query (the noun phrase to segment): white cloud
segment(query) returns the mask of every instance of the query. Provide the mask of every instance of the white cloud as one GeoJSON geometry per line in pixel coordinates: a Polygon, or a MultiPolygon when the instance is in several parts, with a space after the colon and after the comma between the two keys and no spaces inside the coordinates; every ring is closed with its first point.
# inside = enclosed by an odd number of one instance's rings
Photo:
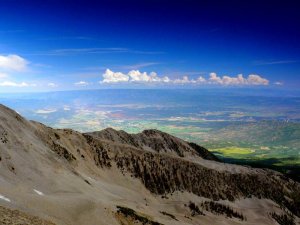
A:
{"type": "Polygon", "coordinates": [[[274,82],[274,84],[279,86],[283,85],[283,82],[277,81],[278,82],[274,82]]]}
{"type": "Polygon", "coordinates": [[[121,66],[120,68],[128,70],[135,70],[140,69],[142,68],[151,66],[160,64],[162,63],[154,62],[143,62],[145,63],[141,63],[132,65],[121,66]]]}
{"type": "Polygon", "coordinates": [[[215,73],[210,73],[209,83],[211,84],[228,85],[268,85],[270,81],[258,75],[254,74],[251,74],[247,77],[249,78],[244,78],[242,74],[238,74],[237,77],[233,77],[227,76],[220,77],[215,73]]]}
{"type": "Polygon", "coordinates": [[[167,76],[160,77],[156,74],[158,73],[152,72],[149,74],[149,81],[152,82],[157,82],[168,83],[172,80],[167,76]]]}
{"type": "Polygon", "coordinates": [[[157,73],[153,72],[152,72],[149,74],[148,74],[145,72],[143,72],[143,73],[138,70],[133,70],[129,72],[128,75],[130,78],[129,82],[162,82],[166,83],[170,82],[170,79],[166,76],[162,77],[158,77],[157,73]]]}
{"type": "Polygon", "coordinates": [[[191,80],[187,77],[189,76],[184,76],[180,79],[175,79],[173,82],[173,83],[178,84],[183,84],[196,83],[196,81],[195,80],[191,80]]]}
{"type": "Polygon", "coordinates": [[[200,76],[196,79],[191,79],[187,76],[183,76],[182,78],[170,79],[168,76],[160,77],[154,72],[149,73],[145,72],[141,72],[138,70],[131,70],[126,74],[119,72],[114,72],[108,69],[107,69],[103,75],[103,80],[99,83],[109,83],[130,82],[149,83],[153,82],[162,83],[166,83],[178,85],[196,84],[219,85],[229,86],[236,85],[240,86],[245,85],[268,85],[270,81],[256,74],[251,74],[246,78],[241,74],[239,74],[235,77],[228,76],[226,75],[221,77],[214,73],[210,73],[208,79],[206,79],[202,76],[200,76]]]}
{"type": "Polygon", "coordinates": [[[206,83],[206,79],[204,78],[205,77],[199,76],[196,81],[198,83],[206,83]]]}
{"type": "Polygon", "coordinates": [[[298,60],[280,60],[276,61],[258,61],[254,62],[254,65],[271,65],[284,64],[288,64],[297,63],[300,61],[298,60]]]}
{"type": "Polygon", "coordinates": [[[163,81],[161,82],[168,83],[171,81],[169,77],[165,76],[161,79],[163,81]]]}
{"type": "Polygon", "coordinates": [[[35,113],[40,114],[48,114],[53,113],[57,111],[56,109],[40,109],[36,111],[35,112],[35,113]]]}
{"type": "Polygon", "coordinates": [[[18,78],[13,76],[17,74],[19,75],[22,72],[29,72],[28,68],[29,62],[25,59],[18,55],[14,54],[10,54],[8,55],[0,55],[0,86],[3,87],[19,88],[28,87],[36,87],[37,85],[38,84],[23,81],[15,78],[18,78]]]}
{"type": "Polygon", "coordinates": [[[0,72],[0,79],[7,78],[8,76],[8,74],[0,72]]]}
{"type": "Polygon", "coordinates": [[[138,82],[142,83],[155,82],[160,82],[167,83],[171,81],[169,77],[166,76],[162,77],[158,77],[158,75],[154,72],[152,72],[149,74],[145,72],[141,72],[138,70],[132,70],[127,73],[129,74],[125,74],[120,72],[114,72],[108,69],[107,69],[103,75],[103,80],[99,83],[110,83],[129,82],[138,82]]]}
{"type": "Polygon", "coordinates": [[[194,79],[189,79],[189,77],[188,76],[184,76],[181,78],[172,80],[171,82],[175,84],[203,84],[207,83],[207,81],[203,76],[199,76],[196,80],[194,79]]]}
{"type": "Polygon", "coordinates": [[[50,82],[52,83],[49,83],[46,85],[53,88],[59,86],[57,84],[50,82]]]}
{"type": "Polygon", "coordinates": [[[25,71],[27,70],[27,66],[29,63],[28,61],[21,57],[17,55],[12,54],[10,55],[0,55],[0,69],[3,70],[7,70],[20,72],[25,71]]]}
{"type": "Polygon", "coordinates": [[[254,74],[250,74],[252,75],[249,75],[247,80],[248,82],[248,84],[253,85],[267,85],[269,84],[269,80],[266,79],[261,77],[261,76],[254,74]]]}
{"type": "Polygon", "coordinates": [[[217,84],[222,84],[222,79],[219,77],[218,77],[216,73],[210,73],[209,77],[210,75],[209,81],[210,83],[217,84]]]}
{"type": "Polygon", "coordinates": [[[233,77],[225,76],[222,77],[222,84],[225,85],[242,85],[247,84],[247,80],[244,78],[242,74],[238,74],[237,77],[233,77]]]}
{"type": "Polygon", "coordinates": [[[90,84],[88,82],[84,81],[80,81],[73,84],[76,86],[87,86],[90,84]]]}
{"type": "MultiPolygon", "coordinates": [[[[145,72],[142,73],[138,70],[133,70],[128,73],[128,74],[130,78],[130,81],[145,82],[147,82],[151,80],[150,76],[147,76],[149,75],[145,72]]],[[[153,75],[156,76],[156,74],[153,75]]]]}
{"type": "Polygon", "coordinates": [[[104,78],[102,82],[105,83],[113,83],[124,82],[128,82],[129,80],[129,76],[120,72],[116,72],[116,73],[108,69],[107,68],[104,74],[103,73],[103,78],[104,78]]]}
{"type": "Polygon", "coordinates": [[[32,85],[31,85],[25,82],[18,83],[9,81],[2,81],[4,82],[0,82],[0,86],[9,87],[23,87],[34,86],[32,85]]]}

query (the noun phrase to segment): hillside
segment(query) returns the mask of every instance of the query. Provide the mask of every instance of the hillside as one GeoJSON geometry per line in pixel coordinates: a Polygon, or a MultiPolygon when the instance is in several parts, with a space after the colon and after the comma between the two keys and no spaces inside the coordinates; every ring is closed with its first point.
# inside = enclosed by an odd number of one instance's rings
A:
{"type": "Polygon", "coordinates": [[[68,129],[53,129],[37,122],[28,121],[11,109],[0,105],[0,211],[0,224],[45,224],[68,225],[83,224],[88,225],[127,224],[278,224],[284,218],[291,222],[299,223],[300,209],[300,184],[289,179],[277,172],[222,163],[212,154],[202,147],[156,130],[147,130],[138,134],[129,134],[123,131],[117,131],[110,128],[95,133],[81,133],[68,129]]]}
{"type": "Polygon", "coordinates": [[[111,128],[108,128],[101,131],[89,133],[86,135],[90,135],[97,139],[104,141],[110,141],[116,143],[123,144],[131,146],[147,151],[165,154],[169,156],[190,157],[200,157],[206,159],[217,161],[221,161],[215,156],[206,149],[194,143],[188,143],[184,141],[169,134],[162,132],[158,130],[144,130],[143,132],[136,134],[129,134],[124,131],[118,131],[111,128]]]}

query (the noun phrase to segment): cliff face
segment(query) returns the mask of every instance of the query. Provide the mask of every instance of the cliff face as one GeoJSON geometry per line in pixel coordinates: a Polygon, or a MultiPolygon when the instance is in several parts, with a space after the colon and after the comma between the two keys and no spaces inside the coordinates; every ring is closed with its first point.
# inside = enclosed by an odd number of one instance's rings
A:
{"type": "Polygon", "coordinates": [[[256,169],[219,162],[218,158],[204,148],[194,143],[189,143],[168,134],[155,130],[146,130],[138,134],[129,134],[123,131],[117,131],[109,128],[102,131],[84,134],[69,129],[57,130],[32,121],[28,121],[13,111],[4,106],[0,106],[0,203],[9,213],[13,209],[28,213],[34,218],[40,217],[56,224],[115,224],[135,222],[145,224],[144,216],[154,223],[158,222],[162,224],[200,224],[214,224],[214,221],[222,221],[222,224],[252,224],[260,221],[260,224],[276,224],[276,220],[271,217],[271,212],[280,215],[293,215],[295,221],[299,221],[300,211],[300,187],[299,183],[289,180],[281,174],[270,170],[256,169]],[[206,205],[215,206],[219,209],[225,209],[233,215],[240,215],[232,219],[220,214],[214,214],[212,209],[206,205]],[[121,212],[116,209],[119,204],[131,208],[121,212]],[[192,213],[188,206],[192,200],[194,205],[192,213]],[[194,210],[203,205],[203,209],[194,210]],[[130,215],[125,214],[130,211],[130,215]]]}

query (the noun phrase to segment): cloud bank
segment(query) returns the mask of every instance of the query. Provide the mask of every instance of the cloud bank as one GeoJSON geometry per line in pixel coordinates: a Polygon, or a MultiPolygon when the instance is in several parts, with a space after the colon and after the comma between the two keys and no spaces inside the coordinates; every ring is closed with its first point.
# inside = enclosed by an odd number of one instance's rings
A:
{"type": "Polygon", "coordinates": [[[242,74],[239,74],[235,77],[226,76],[220,77],[215,73],[210,73],[208,83],[212,84],[229,85],[269,85],[269,80],[268,80],[264,78],[259,75],[255,74],[251,74],[246,78],[244,78],[242,74]]]}
{"type": "Polygon", "coordinates": [[[242,86],[246,85],[251,86],[261,86],[259,85],[265,86],[269,85],[269,80],[266,79],[256,74],[251,74],[247,77],[245,77],[241,74],[239,74],[235,77],[225,75],[221,77],[214,73],[210,73],[207,79],[201,76],[195,79],[191,79],[187,76],[184,76],[181,78],[172,79],[167,76],[159,76],[154,72],[149,73],[145,72],[141,72],[138,70],[130,70],[127,74],[120,72],[114,72],[107,68],[103,75],[103,79],[100,83],[108,84],[119,83],[142,83],[146,84],[149,83],[155,83],[179,85],[195,84],[196,85],[211,85],[234,86],[242,86]]]}
{"type": "Polygon", "coordinates": [[[126,74],[119,72],[114,72],[109,69],[107,69],[103,75],[103,80],[99,82],[102,83],[113,83],[132,82],[145,83],[156,82],[160,82],[167,83],[171,81],[167,76],[162,77],[158,77],[158,76],[154,71],[149,74],[145,72],[141,72],[138,70],[132,70],[130,71],[126,74]]]}
{"type": "Polygon", "coordinates": [[[4,82],[0,82],[0,86],[5,87],[23,87],[34,86],[36,85],[29,84],[25,82],[20,82],[20,83],[8,81],[2,81],[4,82]]]}

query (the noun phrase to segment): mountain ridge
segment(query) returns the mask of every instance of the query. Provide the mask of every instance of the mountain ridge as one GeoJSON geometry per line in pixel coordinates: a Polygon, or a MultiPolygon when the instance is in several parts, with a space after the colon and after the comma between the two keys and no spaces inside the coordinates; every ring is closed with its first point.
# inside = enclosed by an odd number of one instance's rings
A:
{"type": "Polygon", "coordinates": [[[122,130],[117,131],[112,128],[107,128],[100,131],[85,133],[88,135],[90,135],[101,140],[109,140],[118,143],[131,145],[135,147],[140,148],[146,151],[149,151],[161,153],[166,153],[181,157],[190,156],[197,156],[202,158],[216,161],[221,162],[215,155],[211,153],[206,149],[194,143],[189,143],[182,140],[176,137],[161,131],[154,129],[143,130],[142,132],[135,134],[129,134],[122,130]]]}
{"type": "Polygon", "coordinates": [[[0,194],[10,201],[0,200],[0,205],[34,215],[57,224],[120,224],[140,217],[133,214],[125,215],[126,210],[117,211],[117,206],[122,205],[148,215],[155,221],[165,224],[198,224],[201,220],[205,224],[212,224],[212,221],[222,221],[226,218],[215,214],[207,208],[205,201],[214,202],[213,206],[225,204],[240,212],[244,212],[247,221],[239,219],[226,219],[223,224],[244,224],[262,221],[266,224],[276,224],[275,220],[270,217],[270,213],[284,214],[291,213],[299,222],[300,208],[300,185],[281,174],[270,170],[258,169],[222,163],[215,159],[212,154],[200,146],[186,142],[178,138],[156,130],[147,130],[139,134],[132,135],[122,131],[115,131],[110,128],[103,131],[82,134],[76,131],[68,129],[53,129],[37,122],[28,121],[12,110],[0,104],[0,132],[1,136],[0,149],[0,194]],[[247,205],[256,205],[261,212],[253,211],[247,205]],[[199,213],[197,217],[194,212],[204,210],[205,216],[199,213]],[[176,220],[166,216],[171,213],[176,215],[176,220]],[[191,208],[187,207],[191,201],[196,205],[191,208]],[[202,210],[195,210],[202,205],[202,210]],[[169,213],[162,214],[161,211],[169,213]]]}

